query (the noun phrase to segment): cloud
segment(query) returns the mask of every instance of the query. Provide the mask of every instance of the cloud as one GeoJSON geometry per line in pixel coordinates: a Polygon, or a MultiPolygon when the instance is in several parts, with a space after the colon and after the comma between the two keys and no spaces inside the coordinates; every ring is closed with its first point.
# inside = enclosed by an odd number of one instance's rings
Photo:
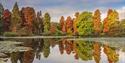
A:
{"type": "Polygon", "coordinates": [[[117,9],[117,10],[119,14],[120,20],[123,19],[125,19],[125,6],[119,9],[117,9]]]}
{"type": "Polygon", "coordinates": [[[110,3],[114,3],[123,2],[125,0],[96,0],[96,2],[103,4],[110,3]]]}
{"type": "MultiPolygon", "coordinates": [[[[104,19],[106,17],[108,9],[110,8],[115,9],[117,9],[120,15],[120,19],[123,19],[125,16],[124,17],[125,12],[124,9],[125,3],[124,5],[125,1],[125,0],[18,0],[18,3],[20,8],[30,6],[30,7],[34,7],[36,11],[37,11],[41,10],[43,13],[44,14],[45,12],[49,12],[52,17],[52,21],[59,21],[60,17],[60,16],[64,16],[66,18],[68,16],[72,16],[73,18],[74,13],[78,11],[80,12],[85,11],[95,11],[96,9],[100,9],[101,13],[102,13],[101,18],[102,19],[104,19]],[[124,8],[121,8],[122,7],[124,8]]],[[[5,7],[9,9],[13,9],[12,8],[16,0],[0,0],[0,2],[4,4],[4,8],[5,7]]]]}
{"type": "Polygon", "coordinates": [[[45,9],[43,11],[43,15],[45,12],[49,12],[49,13],[52,17],[52,21],[57,22],[59,22],[60,17],[63,16],[66,18],[68,16],[74,17],[73,16],[74,12],[75,14],[75,9],[68,8],[64,7],[66,8],[60,7],[53,7],[55,8],[51,8],[45,9]]]}

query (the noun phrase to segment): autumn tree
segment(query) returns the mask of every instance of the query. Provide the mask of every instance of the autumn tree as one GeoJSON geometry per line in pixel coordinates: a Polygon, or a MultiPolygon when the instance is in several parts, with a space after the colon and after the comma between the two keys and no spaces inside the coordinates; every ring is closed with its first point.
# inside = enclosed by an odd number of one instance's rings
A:
{"type": "Polygon", "coordinates": [[[84,36],[92,35],[93,31],[93,24],[92,20],[93,22],[92,17],[92,13],[90,12],[83,12],[79,15],[78,20],[76,26],[77,24],[77,30],[79,35],[84,36]]]}
{"type": "Polygon", "coordinates": [[[33,21],[33,29],[34,33],[39,35],[40,34],[43,32],[43,26],[44,28],[43,24],[43,20],[41,11],[37,12],[36,20],[33,21]]]}
{"type": "Polygon", "coordinates": [[[51,22],[50,31],[52,35],[56,33],[56,26],[53,22],[52,24],[51,22]]]}
{"type": "Polygon", "coordinates": [[[3,24],[4,32],[9,32],[10,30],[9,26],[10,28],[11,16],[11,12],[7,9],[3,11],[3,24]]]}
{"type": "Polygon", "coordinates": [[[33,22],[36,21],[36,17],[35,10],[31,7],[25,7],[27,8],[22,8],[21,12],[23,21],[23,26],[27,28],[27,30],[29,33],[30,34],[34,33],[32,32],[33,30],[33,22]]]}
{"type": "Polygon", "coordinates": [[[109,8],[107,16],[104,20],[103,23],[103,28],[104,26],[103,31],[104,33],[108,33],[109,31],[109,19],[108,18],[113,11],[114,10],[110,9],[109,8]]]}
{"type": "Polygon", "coordinates": [[[110,8],[108,12],[108,17],[107,17],[109,21],[109,26],[112,25],[117,21],[119,21],[119,15],[117,11],[116,10],[112,10],[110,8]]]}
{"type": "Polygon", "coordinates": [[[116,10],[113,10],[113,12],[109,15],[108,20],[109,20],[109,33],[108,34],[109,36],[117,36],[117,34],[116,33],[119,33],[119,15],[118,12],[116,10]],[[114,32],[114,33],[111,32],[114,32]],[[112,34],[111,34],[112,33],[112,34]],[[115,33],[115,34],[114,34],[115,33]]]}
{"type": "Polygon", "coordinates": [[[104,25],[103,23],[104,27],[103,32],[111,36],[110,31],[110,30],[114,29],[111,27],[114,26],[117,22],[118,20],[119,22],[119,15],[117,11],[115,10],[109,9],[108,12],[107,16],[104,20],[104,25]]]}
{"type": "Polygon", "coordinates": [[[68,35],[72,35],[73,33],[73,21],[71,17],[69,15],[66,20],[66,30],[68,35]]]}
{"type": "Polygon", "coordinates": [[[21,23],[22,21],[20,13],[17,2],[14,4],[13,10],[12,8],[11,21],[11,31],[13,32],[17,32],[21,27],[21,23]]]}
{"type": "Polygon", "coordinates": [[[2,17],[4,9],[2,4],[0,2],[0,36],[2,34],[3,30],[3,22],[2,17]]]}
{"type": "Polygon", "coordinates": [[[106,33],[109,31],[108,20],[107,18],[104,18],[103,25],[103,32],[106,33]]]}
{"type": "Polygon", "coordinates": [[[61,31],[65,33],[66,33],[66,25],[65,20],[63,16],[61,16],[60,23],[61,31]]]}
{"type": "Polygon", "coordinates": [[[124,36],[125,34],[125,19],[122,19],[120,23],[120,28],[119,26],[120,30],[120,34],[119,32],[120,36],[124,36]]]}
{"type": "Polygon", "coordinates": [[[120,36],[121,30],[120,26],[120,22],[118,21],[116,21],[112,26],[111,24],[108,34],[110,36],[114,36],[112,37],[116,36],[114,37],[119,36],[120,36]]]}
{"type": "Polygon", "coordinates": [[[75,32],[73,32],[75,36],[77,33],[77,25],[76,25],[78,20],[79,14],[79,12],[76,12],[74,16],[75,16],[73,23],[73,30],[75,32]]]}
{"type": "Polygon", "coordinates": [[[94,13],[93,20],[94,32],[97,37],[100,33],[101,31],[101,16],[100,18],[101,14],[99,9],[97,9],[94,13]]]}

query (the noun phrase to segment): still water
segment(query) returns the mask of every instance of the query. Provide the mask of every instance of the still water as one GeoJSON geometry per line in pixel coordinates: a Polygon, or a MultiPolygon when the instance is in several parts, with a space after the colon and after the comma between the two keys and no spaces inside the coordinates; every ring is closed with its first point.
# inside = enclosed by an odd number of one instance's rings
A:
{"type": "Polygon", "coordinates": [[[123,40],[121,41],[117,39],[114,40],[114,39],[107,41],[106,40],[106,39],[102,41],[100,40],[87,40],[81,39],[77,40],[77,38],[73,39],[63,38],[58,39],[56,38],[47,38],[41,39],[43,38],[27,39],[29,38],[25,39],[26,38],[21,39],[17,38],[19,39],[1,39],[0,44],[0,63],[125,63],[125,41],[123,40]]]}

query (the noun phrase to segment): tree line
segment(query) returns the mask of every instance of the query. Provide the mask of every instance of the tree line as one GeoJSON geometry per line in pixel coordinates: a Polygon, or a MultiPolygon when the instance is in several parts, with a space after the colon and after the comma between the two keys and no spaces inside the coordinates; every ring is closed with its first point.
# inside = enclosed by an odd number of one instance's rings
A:
{"type": "Polygon", "coordinates": [[[36,13],[35,14],[35,9],[31,7],[23,7],[20,11],[17,3],[18,2],[16,2],[13,7],[12,11],[11,13],[8,9],[4,9],[2,5],[0,3],[0,30],[1,34],[5,35],[9,35],[7,34],[12,35],[31,35],[35,34],[33,35],[38,35],[43,32],[48,32],[50,28],[50,21],[51,17],[50,17],[49,13],[45,13],[44,17],[42,17],[42,15],[41,11],[39,11],[36,13]]]}
{"type": "Polygon", "coordinates": [[[62,32],[67,34],[68,35],[84,36],[86,37],[87,36],[91,36],[89,37],[96,36],[96,37],[103,36],[108,36],[115,37],[120,36],[120,37],[125,35],[125,19],[120,20],[119,18],[119,14],[116,10],[110,9],[108,10],[107,15],[104,19],[105,20],[101,20],[101,13],[99,9],[96,9],[94,13],[86,11],[82,12],[83,13],[76,12],[75,14],[75,18],[71,18],[69,15],[66,19],[66,21],[63,16],[61,17],[60,21],[60,25],[62,32]]]}
{"type": "Polygon", "coordinates": [[[94,13],[86,11],[80,12],[82,13],[77,12],[74,14],[75,18],[73,18],[69,16],[65,19],[62,15],[59,23],[53,22],[51,22],[51,17],[49,13],[45,13],[43,17],[41,11],[39,11],[36,13],[35,9],[32,7],[23,7],[20,11],[17,2],[13,5],[12,11],[5,9],[4,8],[2,4],[0,4],[0,35],[7,36],[21,36],[38,35],[62,35],[79,36],[124,36],[125,34],[125,19],[121,20],[119,20],[119,14],[116,10],[110,9],[108,10],[107,15],[104,20],[101,20],[101,13],[99,9],[95,10],[95,12],[94,13]]]}

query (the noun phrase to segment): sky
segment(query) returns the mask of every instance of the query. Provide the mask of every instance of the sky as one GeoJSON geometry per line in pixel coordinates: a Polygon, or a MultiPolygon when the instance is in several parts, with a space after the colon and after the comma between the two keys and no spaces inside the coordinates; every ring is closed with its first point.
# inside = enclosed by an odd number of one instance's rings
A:
{"type": "Polygon", "coordinates": [[[13,6],[15,2],[19,2],[18,3],[20,10],[23,7],[35,7],[33,8],[37,11],[40,11],[41,10],[43,14],[46,12],[48,12],[50,14],[52,21],[57,22],[59,22],[60,16],[64,16],[66,20],[67,15],[68,16],[74,17],[74,13],[77,12],[89,11],[93,12],[97,9],[100,9],[101,13],[101,18],[104,19],[106,17],[108,9],[114,9],[118,11],[119,13],[120,19],[121,19],[125,18],[125,0],[0,0],[0,3],[3,4],[4,8],[7,9],[12,10],[13,6]]]}

